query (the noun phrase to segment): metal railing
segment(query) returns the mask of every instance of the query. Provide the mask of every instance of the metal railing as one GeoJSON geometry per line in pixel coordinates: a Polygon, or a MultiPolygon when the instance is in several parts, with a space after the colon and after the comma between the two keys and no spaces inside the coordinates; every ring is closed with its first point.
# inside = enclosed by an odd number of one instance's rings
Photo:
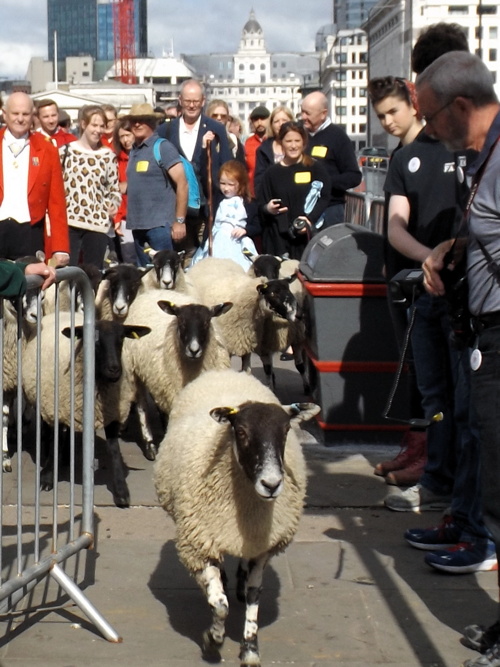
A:
{"type": "Polygon", "coordinates": [[[4,402],[4,440],[6,436],[6,403],[9,396],[16,399],[15,437],[16,443],[12,467],[12,479],[7,472],[0,473],[0,613],[4,614],[28,594],[40,582],[52,577],[73,602],[81,609],[107,640],[118,643],[122,639],[85,596],[77,584],[67,573],[69,559],[94,545],[94,444],[95,320],[94,295],[86,274],[79,268],[57,269],[57,285],[55,291],[54,359],[59,360],[59,304],[62,280],[68,281],[70,293],[70,336],[69,397],[59,395],[59,370],[57,360],[52,368],[46,368],[42,357],[41,334],[43,323],[41,315],[42,305],[41,280],[37,277],[28,277],[28,289],[38,289],[36,326],[28,335],[22,313],[22,299],[17,299],[17,313],[13,315],[10,303],[0,298],[0,394],[4,402]],[[51,494],[40,491],[43,451],[41,410],[40,399],[43,379],[49,372],[54,374],[54,420],[53,439],[54,483],[51,494]],[[83,376],[81,401],[83,406],[81,439],[82,443],[81,463],[77,463],[75,417],[75,393],[75,294],[78,286],[84,304],[82,353],[83,357],[83,376]],[[27,428],[23,422],[23,354],[28,336],[36,335],[36,404],[32,407],[34,414],[28,427],[31,431],[30,436],[25,435],[27,428]],[[69,483],[58,482],[59,448],[59,400],[70,400],[71,423],[69,427],[69,483]],[[9,328],[15,332],[15,345],[10,345],[9,328]],[[7,366],[15,368],[15,379],[8,377],[7,366]],[[81,487],[75,484],[76,475],[81,476],[81,487]],[[51,518],[47,520],[47,501],[50,507],[51,518]]]}

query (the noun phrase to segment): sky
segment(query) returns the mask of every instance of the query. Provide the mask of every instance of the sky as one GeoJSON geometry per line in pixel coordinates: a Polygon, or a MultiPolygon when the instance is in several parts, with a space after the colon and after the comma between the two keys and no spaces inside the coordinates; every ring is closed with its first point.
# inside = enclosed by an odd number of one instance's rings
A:
{"type": "MultiPolygon", "coordinates": [[[[313,51],[316,32],[321,27],[332,22],[333,0],[310,0],[309,4],[301,0],[232,0],[179,0],[172,2],[165,0],[148,0],[148,38],[150,51],[156,56],[161,56],[163,52],[170,52],[173,43],[174,56],[183,53],[235,52],[238,48],[242,29],[248,18],[252,7],[263,30],[267,49],[272,52],[279,51],[313,51]]],[[[25,78],[31,56],[47,57],[47,19],[46,0],[0,0],[0,78],[25,78]]]]}

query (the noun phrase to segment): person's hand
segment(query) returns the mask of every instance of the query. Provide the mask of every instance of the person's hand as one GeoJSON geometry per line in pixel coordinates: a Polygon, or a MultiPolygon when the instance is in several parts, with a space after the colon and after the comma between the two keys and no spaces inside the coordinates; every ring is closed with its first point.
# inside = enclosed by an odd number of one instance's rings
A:
{"type": "Polygon", "coordinates": [[[178,242],[182,241],[186,236],[186,225],[176,222],[174,222],[171,227],[171,236],[173,241],[178,242]]]}
{"type": "Polygon", "coordinates": [[[266,205],[267,212],[271,214],[275,215],[283,213],[288,211],[288,208],[286,206],[282,206],[282,199],[271,199],[266,205]]]}
{"type": "Polygon", "coordinates": [[[47,264],[40,262],[36,263],[32,263],[27,265],[25,269],[25,275],[36,275],[41,276],[44,280],[40,289],[44,290],[56,281],[56,271],[54,267],[46,265],[47,264]]]}
{"type": "Polygon", "coordinates": [[[122,222],[117,222],[119,223],[114,223],[114,230],[116,235],[119,236],[124,236],[124,234],[121,228],[122,224],[122,222]]]}
{"type": "MultiPolygon", "coordinates": [[[[435,296],[443,296],[445,293],[445,287],[441,278],[440,273],[444,267],[445,257],[454,243],[453,239],[441,243],[435,247],[422,264],[424,275],[424,286],[427,292],[435,296]]],[[[453,263],[448,265],[451,270],[454,268],[453,263]]]]}
{"type": "Polygon", "coordinates": [[[216,135],[211,131],[208,131],[203,135],[202,140],[202,147],[204,150],[207,146],[207,142],[212,141],[215,139],[216,135]]]}
{"type": "Polygon", "coordinates": [[[68,253],[62,252],[57,252],[52,255],[51,262],[52,266],[59,267],[63,267],[69,264],[70,257],[68,253]]]}
{"type": "Polygon", "coordinates": [[[231,238],[238,239],[246,235],[246,229],[243,228],[238,226],[236,226],[232,229],[231,234],[230,233],[231,238]]]}
{"type": "Polygon", "coordinates": [[[297,219],[304,220],[306,223],[306,227],[305,225],[302,229],[296,230],[297,235],[298,234],[304,234],[308,232],[308,227],[310,231],[311,227],[312,229],[312,224],[306,216],[298,216],[297,219]]]}
{"type": "Polygon", "coordinates": [[[109,215],[111,218],[115,216],[118,211],[118,206],[114,204],[109,204],[107,207],[107,211],[109,215]]]}

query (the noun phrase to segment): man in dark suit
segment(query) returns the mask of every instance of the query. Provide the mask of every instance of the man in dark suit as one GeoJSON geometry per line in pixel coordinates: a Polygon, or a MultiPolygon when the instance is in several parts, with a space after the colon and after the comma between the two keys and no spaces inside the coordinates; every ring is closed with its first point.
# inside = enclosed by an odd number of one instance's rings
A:
{"type": "Polygon", "coordinates": [[[207,204],[202,207],[199,218],[192,219],[188,218],[186,222],[186,250],[189,256],[199,243],[199,234],[203,223],[207,220],[209,215],[208,202],[212,201],[212,215],[215,215],[216,208],[221,198],[218,182],[218,175],[221,165],[233,158],[228,142],[226,129],[224,125],[206,116],[202,112],[205,101],[204,91],[201,83],[192,79],[182,83],[179,97],[179,101],[182,111],[179,117],[161,125],[158,129],[159,136],[166,138],[175,146],[180,153],[192,163],[200,181],[207,204]],[[208,180],[208,153],[209,149],[211,158],[211,177],[212,187],[209,193],[208,180]]]}
{"type": "Polygon", "coordinates": [[[25,255],[33,255],[39,250],[44,250],[46,256],[60,266],[69,262],[69,244],[65,194],[59,154],[48,138],[37,132],[31,132],[34,113],[34,106],[30,97],[23,92],[15,92],[8,98],[4,111],[5,126],[0,133],[0,256],[9,259],[16,259],[25,255]]]}

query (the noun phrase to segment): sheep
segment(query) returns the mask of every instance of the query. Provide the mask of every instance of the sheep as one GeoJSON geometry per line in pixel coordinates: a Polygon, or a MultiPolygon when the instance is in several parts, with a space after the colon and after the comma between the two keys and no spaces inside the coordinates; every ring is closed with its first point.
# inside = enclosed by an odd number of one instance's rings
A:
{"type": "Polygon", "coordinates": [[[291,346],[293,353],[295,366],[301,377],[303,385],[303,391],[307,396],[310,392],[310,386],[306,371],[305,352],[306,331],[303,319],[303,307],[305,299],[305,289],[301,281],[295,279],[297,275],[299,262],[295,260],[284,259],[280,265],[279,272],[280,278],[290,280],[290,290],[296,299],[297,307],[297,317],[292,321],[285,321],[281,318],[277,317],[268,318],[265,323],[259,345],[256,351],[262,362],[267,384],[275,389],[275,378],[273,370],[272,357],[273,353],[285,350],[291,346]]]}
{"type": "Polygon", "coordinates": [[[176,548],[181,561],[204,592],[212,611],[212,622],[203,639],[204,658],[220,661],[219,649],[224,640],[228,601],[224,588],[222,567],[225,553],[248,561],[248,566],[238,568],[238,599],[246,602],[246,618],[240,653],[241,666],[260,666],[257,638],[257,615],[264,568],[272,556],[283,551],[295,535],[302,512],[306,486],[305,462],[295,426],[319,413],[319,406],[309,403],[281,406],[277,397],[254,377],[231,370],[207,372],[185,387],[174,402],[168,431],[160,446],[154,469],[154,483],[160,503],[172,517],[176,526],[176,548]]]}
{"type": "MultiPolygon", "coordinates": [[[[170,301],[158,299],[158,292],[150,291],[144,293],[132,304],[126,321],[147,325],[152,330],[147,339],[141,340],[131,347],[131,355],[133,370],[137,379],[151,395],[153,400],[163,417],[167,417],[170,412],[173,400],[182,387],[207,369],[230,367],[230,359],[212,320],[228,312],[233,305],[228,302],[221,302],[211,307],[196,303],[188,295],[175,292],[169,293],[170,301]]],[[[143,392],[138,407],[142,415],[146,415],[146,407],[143,392]]]]}
{"type": "MultiPolygon", "coordinates": [[[[68,339],[71,335],[71,313],[62,312],[58,315],[50,314],[42,318],[40,340],[34,338],[27,344],[23,360],[22,375],[23,387],[26,398],[34,406],[39,399],[41,417],[45,423],[51,426],[56,422],[54,399],[54,369],[57,368],[59,387],[59,406],[57,419],[60,424],[70,427],[73,421],[75,431],[81,431],[83,427],[82,417],[83,397],[83,363],[81,345],[75,346],[74,383],[74,411],[72,415],[70,378],[71,346],[68,339]],[[38,342],[41,346],[41,358],[43,381],[40,394],[37,394],[36,375],[38,342]],[[55,356],[56,325],[57,326],[58,356],[55,356]]],[[[130,496],[125,477],[118,439],[119,426],[126,421],[132,402],[135,398],[135,389],[128,363],[124,362],[122,353],[124,338],[137,338],[149,334],[150,328],[143,326],[127,325],[114,321],[96,321],[95,333],[95,429],[105,428],[107,449],[111,459],[112,491],[115,504],[119,507],[129,507],[130,496]]],[[[53,486],[53,455],[49,459],[41,473],[41,485],[43,490],[50,490],[53,486]]],[[[74,332],[77,340],[83,337],[82,319],[78,316],[74,332]]],[[[132,346],[138,342],[134,339],[132,346]]]]}
{"type": "Polygon", "coordinates": [[[256,350],[262,337],[265,318],[273,312],[288,320],[295,319],[296,305],[295,300],[290,291],[287,280],[277,280],[266,282],[265,278],[251,278],[239,266],[240,272],[230,270],[229,274],[211,269],[217,265],[204,259],[191,269],[188,276],[203,303],[208,304],[221,300],[233,302],[233,308],[230,314],[219,322],[219,326],[226,346],[230,355],[242,357],[242,370],[250,373],[250,361],[251,353],[256,350]]]}
{"type": "Polygon", "coordinates": [[[99,288],[96,298],[96,311],[101,319],[123,319],[127,316],[130,305],[139,293],[147,290],[142,283],[143,279],[153,267],[140,268],[130,264],[117,264],[111,266],[103,271],[103,280],[99,288]]]}
{"type": "Polygon", "coordinates": [[[283,261],[281,257],[268,254],[256,255],[247,252],[246,255],[252,263],[247,273],[251,276],[256,277],[264,276],[270,279],[279,279],[280,266],[283,261]]]}
{"type": "Polygon", "coordinates": [[[143,283],[149,288],[156,288],[170,290],[174,289],[178,292],[186,292],[188,287],[186,283],[185,274],[183,268],[183,259],[186,251],[163,250],[157,251],[148,247],[146,251],[151,259],[154,271],[149,272],[143,283]]]}

